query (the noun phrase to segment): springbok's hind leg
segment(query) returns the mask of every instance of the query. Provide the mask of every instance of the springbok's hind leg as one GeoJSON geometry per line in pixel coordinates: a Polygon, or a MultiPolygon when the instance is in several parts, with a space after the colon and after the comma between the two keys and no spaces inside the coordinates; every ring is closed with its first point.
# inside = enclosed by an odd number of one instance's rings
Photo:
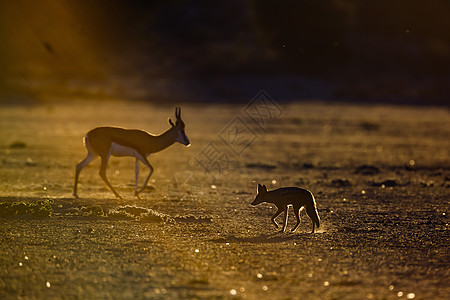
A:
{"type": "Polygon", "coordinates": [[[106,176],[106,170],[109,158],[107,157],[103,157],[102,155],[101,160],[102,158],[100,170],[99,174],[100,176],[111,190],[117,198],[122,199],[122,198],[115,190],[110,183],[106,176]]]}
{"type": "Polygon", "coordinates": [[[97,155],[92,152],[88,151],[88,153],[86,157],[80,162],[76,165],[75,179],[73,195],[76,198],[78,198],[77,191],[77,187],[79,176],[80,173],[82,169],[95,159],[96,159],[97,155]]]}
{"type": "Polygon", "coordinates": [[[139,160],[140,159],[136,158],[135,163],[135,185],[134,189],[135,191],[135,195],[138,196],[138,184],[139,170],[140,166],[139,165],[139,160]]]}

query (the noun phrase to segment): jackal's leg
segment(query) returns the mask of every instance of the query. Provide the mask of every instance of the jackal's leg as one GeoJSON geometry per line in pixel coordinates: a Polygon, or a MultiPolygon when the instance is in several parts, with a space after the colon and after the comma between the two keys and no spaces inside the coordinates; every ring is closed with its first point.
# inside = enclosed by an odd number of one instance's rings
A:
{"type": "Polygon", "coordinates": [[[312,232],[310,233],[314,233],[315,231],[315,226],[319,227],[320,225],[320,220],[315,207],[313,206],[306,206],[306,212],[310,219],[311,219],[312,223],[312,232]]]}
{"type": "Polygon", "coordinates": [[[301,221],[300,216],[300,206],[295,206],[293,207],[294,211],[294,215],[296,216],[297,220],[297,222],[293,229],[290,231],[295,232],[298,227],[299,226],[301,221]]]}
{"type": "Polygon", "coordinates": [[[275,224],[276,228],[280,228],[279,227],[278,223],[275,220],[275,218],[279,216],[283,211],[283,209],[282,208],[278,208],[277,212],[271,217],[271,221],[275,224]]]}
{"type": "Polygon", "coordinates": [[[115,190],[110,183],[106,176],[106,170],[109,159],[109,157],[107,157],[101,156],[101,164],[100,171],[99,173],[101,177],[114,194],[117,198],[122,199],[122,198],[115,190]]]}
{"type": "Polygon", "coordinates": [[[284,210],[284,221],[283,226],[281,232],[284,232],[286,228],[288,219],[288,207],[287,204],[284,210]]]}

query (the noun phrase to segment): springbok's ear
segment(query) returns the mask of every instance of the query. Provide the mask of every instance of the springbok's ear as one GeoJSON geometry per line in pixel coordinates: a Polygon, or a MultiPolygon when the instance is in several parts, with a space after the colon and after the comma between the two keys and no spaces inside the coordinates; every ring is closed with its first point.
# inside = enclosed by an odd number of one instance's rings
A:
{"type": "Polygon", "coordinates": [[[175,127],[175,125],[171,119],[169,118],[168,120],[169,124],[173,127],[175,127]]]}

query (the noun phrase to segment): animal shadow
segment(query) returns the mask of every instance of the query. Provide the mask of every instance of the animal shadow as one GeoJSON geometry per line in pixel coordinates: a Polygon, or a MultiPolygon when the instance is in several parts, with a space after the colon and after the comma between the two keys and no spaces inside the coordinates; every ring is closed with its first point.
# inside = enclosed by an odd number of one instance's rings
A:
{"type": "Polygon", "coordinates": [[[278,243],[287,241],[308,239],[312,234],[306,233],[301,235],[293,233],[285,233],[275,232],[277,233],[263,234],[256,236],[245,237],[239,236],[235,236],[231,235],[223,238],[211,239],[210,241],[218,243],[236,242],[247,243],[278,243]]]}

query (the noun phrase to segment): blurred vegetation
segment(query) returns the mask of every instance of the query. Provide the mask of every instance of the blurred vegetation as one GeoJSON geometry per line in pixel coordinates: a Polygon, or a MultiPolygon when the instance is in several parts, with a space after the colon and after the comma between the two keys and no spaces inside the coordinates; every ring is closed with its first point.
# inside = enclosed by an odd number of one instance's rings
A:
{"type": "Polygon", "coordinates": [[[105,216],[105,214],[102,207],[98,205],[94,205],[90,206],[83,206],[79,209],[73,208],[77,211],[74,213],[71,214],[73,215],[89,216],[96,217],[101,217],[105,216]]]}
{"type": "Polygon", "coordinates": [[[16,141],[12,143],[9,146],[9,148],[14,149],[22,149],[27,147],[27,144],[24,142],[20,141],[16,141]]]}
{"type": "MultiPolygon", "coordinates": [[[[7,46],[0,48],[0,95],[29,94],[34,97],[44,97],[49,95],[109,97],[151,97],[155,101],[177,95],[187,100],[203,96],[212,100],[222,92],[227,96],[242,95],[254,86],[268,90],[282,84],[285,78],[306,78],[323,82],[331,89],[330,98],[397,99],[419,102],[446,103],[449,93],[450,79],[450,2],[446,0],[399,0],[359,1],[355,0],[285,1],[256,0],[244,1],[235,0],[218,2],[177,0],[163,1],[80,1],[70,0],[46,1],[2,1],[0,5],[0,43],[7,46]],[[267,79],[256,83],[248,78],[267,79]]],[[[291,98],[304,98],[300,88],[292,88],[291,98]]],[[[318,90],[324,86],[311,87],[318,90]]]]}
{"type": "Polygon", "coordinates": [[[133,205],[127,205],[123,206],[119,206],[112,209],[108,211],[108,217],[119,219],[130,220],[134,220],[144,222],[158,222],[169,223],[174,221],[174,219],[168,215],[156,211],[152,209],[137,206],[133,205]]]}
{"type": "Polygon", "coordinates": [[[7,202],[0,202],[0,217],[5,218],[22,218],[27,217],[42,218],[51,217],[53,210],[52,205],[54,202],[54,200],[48,197],[43,200],[39,200],[35,202],[15,202],[11,203],[7,202]]]}

